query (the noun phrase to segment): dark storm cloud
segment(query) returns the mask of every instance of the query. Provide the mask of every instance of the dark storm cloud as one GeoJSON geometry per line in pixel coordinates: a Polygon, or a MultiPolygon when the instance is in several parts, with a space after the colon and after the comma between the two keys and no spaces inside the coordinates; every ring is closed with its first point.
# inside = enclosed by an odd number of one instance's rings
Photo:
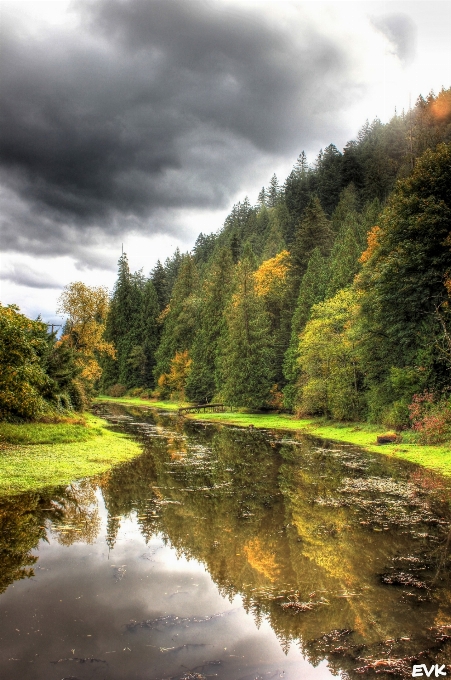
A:
{"type": "Polygon", "coordinates": [[[271,25],[258,10],[245,12],[193,0],[106,0],[77,4],[82,25],[71,33],[50,31],[36,39],[11,30],[4,38],[2,64],[2,139],[0,170],[3,185],[3,248],[40,253],[64,254],[132,230],[144,233],[171,232],[171,223],[160,218],[162,214],[186,208],[223,208],[259,162],[289,154],[294,158],[304,144],[327,131],[332,137],[338,126],[337,115],[357,92],[348,73],[349,66],[344,49],[306,24],[295,26],[271,25]]]}
{"type": "Polygon", "coordinates": [[[415,55],[417,30],[415,24],[410,17],[404,14],[391,14],[378,17],[372,17],[371,22],[375,28],[386,36],[392,45],[394,53],[405,64],[411,63],[415,55]]]}

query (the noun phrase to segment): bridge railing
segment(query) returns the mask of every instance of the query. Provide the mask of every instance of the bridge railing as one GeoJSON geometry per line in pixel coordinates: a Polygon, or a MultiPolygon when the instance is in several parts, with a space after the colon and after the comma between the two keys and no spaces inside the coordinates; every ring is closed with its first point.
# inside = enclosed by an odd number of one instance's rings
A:
{"type": "Polygon", "coordinates": [[[179,408],[178,413],[180,416],[186,413],[217,412],[225,412],[226,408],[224,404],[220,403],[212,403],[208,404],[199,404],[191,406],[179,408]]]}

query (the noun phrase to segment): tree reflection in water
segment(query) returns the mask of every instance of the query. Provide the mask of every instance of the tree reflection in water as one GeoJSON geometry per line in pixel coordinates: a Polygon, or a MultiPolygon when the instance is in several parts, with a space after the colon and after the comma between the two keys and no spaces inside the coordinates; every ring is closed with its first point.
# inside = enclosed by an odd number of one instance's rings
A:
{"type": "Polygon", "coordinates": [[[427,471],[381,456],[367,455],[350,447],[334,445],[284,433],[254,431],[181,422],[167,416],[143,416],[141,411],[129,410],[136,422],[124,426],[144,443],[144,454],[96,479],[79,483],[54,493],[26,495],[2,502],[2,574],[0,584],[3,590],[16,579],[31,575],[36,558],[31,552],[49,529],[62,545],[95,540],[100,526],[94,491],[100,488],[108,514],[106,537],[108,547],[113,549],[122,518],[135,518],[146,541],[158,534],[181,555],[204,564],[221,593],[231,599],[239,593],[247,611],[252,613],[257,623],[267,619],[285,650],[294,642],[314,666],[326,658],[333,672],[409,675],[413,663],[448,663],[449,657],[447,626],[451,626],[451,593],[448,576],[449,526],[449,486],[445,480],[427,471]]]}

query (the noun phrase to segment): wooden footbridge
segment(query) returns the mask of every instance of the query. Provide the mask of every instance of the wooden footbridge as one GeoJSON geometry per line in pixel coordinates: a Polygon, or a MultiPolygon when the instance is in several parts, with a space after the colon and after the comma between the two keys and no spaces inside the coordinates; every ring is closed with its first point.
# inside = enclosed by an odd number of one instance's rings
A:
{"type": "Polygon", "coordinates": [[[189,413],[206,413],[221,412],[225,412],[226,408],[224,404],[218,403],[209,403],[205,404],[199,404],[191,406],[179,408],[178,413],[179,415],[183,415],[189,413]]]}

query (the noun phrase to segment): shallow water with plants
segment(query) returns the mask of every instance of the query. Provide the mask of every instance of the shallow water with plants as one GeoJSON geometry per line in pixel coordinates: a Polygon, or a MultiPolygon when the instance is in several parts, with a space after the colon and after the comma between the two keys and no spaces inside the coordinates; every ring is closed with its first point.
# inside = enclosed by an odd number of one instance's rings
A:
{"type": "Polygon", "coordinates": [[[10,680],[207,680],[256,680],[314,678],[411,677],[413,664],[451,664],[451,584],[449,573],[451,480],[406,462],[290,432],[231,427],[180,419],[176,415],[109,403],[95,407],[116,429],[129,434],[142,445],[143,454],[105,473],[62,487],[0,499],[0,677],[10,680]]]}

